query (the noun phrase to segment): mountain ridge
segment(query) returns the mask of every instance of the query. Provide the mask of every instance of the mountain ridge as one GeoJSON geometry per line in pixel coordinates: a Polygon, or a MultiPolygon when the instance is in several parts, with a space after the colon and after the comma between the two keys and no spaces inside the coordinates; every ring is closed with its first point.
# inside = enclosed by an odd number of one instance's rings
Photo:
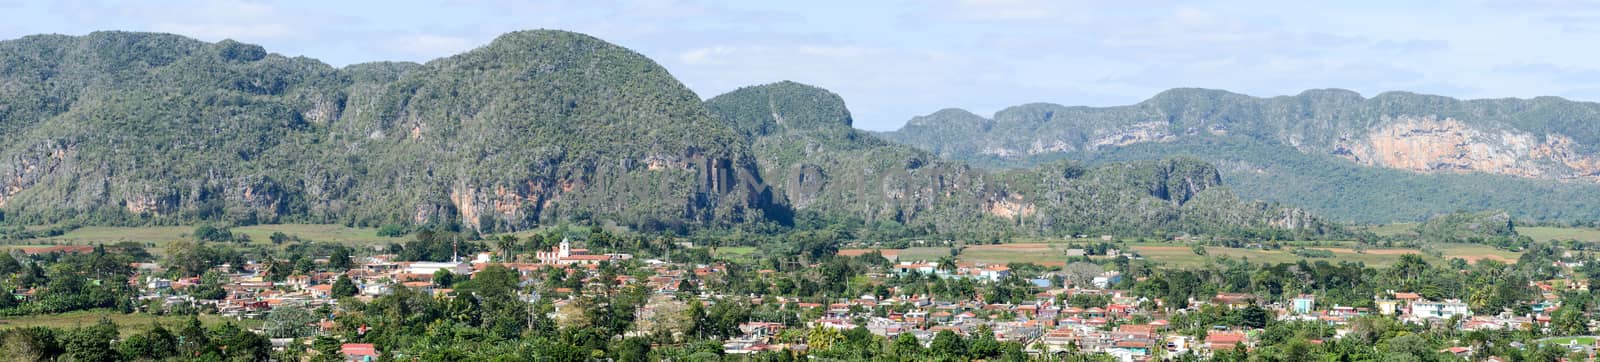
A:
{"type": "Polygon", "coordinates": [[[965,162],[942,160],[927,152],[885,141],[871,134],[850,127],[848,108],[842,98],[822,88],[787,81],[738,89],[706,100],[707,106],[735,129],[747,130],[762,170],[798,212],[816,212],[835,219],[858,219],[868,224],[886,220],[947,233],[1010,227],[1047,234],[1136,233],[1130,226],[1198,233],[1220,232],[1231,227],[1296,230],[1321,228],[1319,221],[1301,212],[1240,200],[1227,191],[1215,167],[1193,159],[1168,159],[1112,165],[1088,169],[1070,163],[1046,165],[1033,169],[994,174],[969,167],[965,162]],[[1231,218],[1194,216],[1200,208],[1219,211],[1215,216],[1226,214],[1231,218]],[[1195,198],[1205,198],[1207,202],[1191,204],[1195,198]]]}
{"type": "MultiPolygon", "coordinates": [[[[1396,178],[1381,170],[1399,170],[1443,180],[1453,189],[1448,199],[1484,194],[1478,174],[1507,176],[1526,180],[1512,183],[1558,182],[1571,189],[1589,189],[1600,181],[1600,103],[1570,101],[1558,97],[1512,98],[1465,100],[1401,91],[1384,92],[1369,98],[1345,89],[1310,89],[1293,96],[1255,97],[1216,89],[1174,88],[1132,105],[1105,107],[1071,107],[1048,103],[1028,103],[1004,109],[982,120],[940,120],[945,111],[917,117],[897,131],[876,133],[886,139],[926,149],[943,157],[971,161],[985,167],[1021,167],[1057,159],[1074,159],[1082,161],[1147,159],[1156,155],[1188,154],[1225,166],[1229,178],[1260,186],[1268,183],[1257,172],[1263,167],[1290,174],[1309,175],[1307,170],[1291,170],[1278,156],[1236,153],[1238,146],[1222,151],[1206,149],[1203,144],[1221,142],[1258,144],[1252,147],[1307,155],[1316,168],[1340,168],[1341,161],[1375,169],[1337,176],[1340,184],[1355,185],[1373,177],[1396,178]],[[938,122],[970,123],[990,121],[994,127],[956,131],[920,125],[938,122]],[[1143,158],[1128,157],[1129,152],[1144,154],[1143,158]],[[1475,180],[1457,182],[1457,175],[1475,180]],[[1150,153],[1157,148],[1167,149],[1166,153],[1150,153]]],[[[1238,188],[1245,196],[1310,207],[1317,212],[1365,222],[1414,221],[1463,203],[1445,200],[1423,200],[1421,211],[1392,220],[1356,216],[1355,205],[1329,197],[1297,204],[1304,195],[1238,188]]],[[[1538,220],[1570,220],[1599,215],[1568,208],[1524,211],[1523,215],[1538,220]]],[[[1531,193],[1519,197],[1533,199],[1543,197],[1531,193]]]]}
{"type": "Polygon", "coordinates": [[[824,89],[791,82],[748,87],[703,101],[652,59],[604,40],[562,30],[508,32],[482,47],[424,63],[370,62],[335,68],[311,58],[278,56],[259,46],[231,41],[209,43],[165,33],[98,32],[83,36],[38,36],[0,43],[0,131],[0,223],[120,225],[227,223],[457,224],[484,232],[520,230],[557,222],[606,222],[643,230],[685,233],[704,228],[774,229],[852,224],[863,230],[901,230],[900,235],[1059,234],[1097,231],[1125,233],[1228,233],[1247,228],[1280,235],[1326,232],[1314,217],[1234,197],[1220,185],[1214,166],[1190,159],[1166,159],[1089,169],[1071,163],[993,175],[858,131],[842,97],[824,89]],[[1276,223],[1281,211],[1299,217],[1276,223]]]}

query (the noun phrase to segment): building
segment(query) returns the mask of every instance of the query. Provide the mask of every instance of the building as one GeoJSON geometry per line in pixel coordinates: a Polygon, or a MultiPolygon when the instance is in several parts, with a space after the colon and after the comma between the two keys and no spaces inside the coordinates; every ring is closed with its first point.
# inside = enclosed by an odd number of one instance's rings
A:
{"type": "Polygon", "coordinates": [[[470,264],[457,262],[410,262],[405,267],[406,273],[411,274],[428,275],[432,275],[440,270],[447,270],[456,275],[467,275],[471,273],[472,269],[470,264]]]}
{"type": "Polygon", "coordinates": [[[1471,317],[1472,313],[1468,305],[1457,300],[1450,300],[1442,302],[1437,302],[1424,300],[1412,302],[1409,308],[1413,317],[1424,319],[1448,319],[1456,316],[1471,317]]]}
{"type": "Polygon", "coordinates": [[[631,259],[631,255],[627,254],[615,254],[591,255],[587,249],[576,249],[572,248],[569,239],[563,239],[559,245],[547,251],[536,252],[535,257],[541,263],[549,265],[585,265],[598,264],[603,261],[624,260],[631,259]]]}
{"type": "Polygon", "coordinates": [[[1302,294],[1291,300],[1291,311],[1295,314],[1307,314],[1314,310],[1315,306],[1315,296],[1302,294]]]}
{"type": "Polygon", "coordinates": [[[366,343],[347,343],[340,346],[345,361],[358,362],[374,361],[379,355],[374,344],[366,343]]]}
{"type": "Polygon", "coordinates": [[[1395,315],[1399,310],[1399,301],[1388,299],[1380,299],[1375,301],[1375,304],[1380,314],[1385,315],[1395,315]]]}
{"type": "Polygon", "coordinates": [[[1105,289],[1111,286],[1121,282],[1122,278],[1121,273],[1116,271],[1107,271],[1098,276],[1094,277],[1092,280],[1092,284],[1101,289],[1105,289]]]}

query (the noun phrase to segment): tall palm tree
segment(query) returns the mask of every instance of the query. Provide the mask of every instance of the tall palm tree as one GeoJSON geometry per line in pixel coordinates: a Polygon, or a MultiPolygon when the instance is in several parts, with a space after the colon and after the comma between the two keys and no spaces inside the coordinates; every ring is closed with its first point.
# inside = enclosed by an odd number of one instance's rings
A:
{"type": "Polygon", "coordinates": [[[952,256],[950,257],[940,257],[937,264],[936,269],[939,270],[943,270],[947,272],[951,272],[955,271],[958,267],[956,263],[956,258],[952,256]]]}
{"type": "Polygon", "coordinates": [[[516,236],[512,235],[503,235],[496,241],[496,245],[499,249],[502,260],[508,262],[514,260],[514,255],[511,253],[511,249],[515,247],[519,242],[516,236]]]}

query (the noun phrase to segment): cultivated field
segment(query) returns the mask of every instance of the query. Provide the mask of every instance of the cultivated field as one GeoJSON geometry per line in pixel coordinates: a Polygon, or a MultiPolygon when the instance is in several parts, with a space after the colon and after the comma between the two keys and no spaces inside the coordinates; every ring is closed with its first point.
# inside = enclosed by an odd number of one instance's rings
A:
{"type": "Polygon", "coordinates": [[[1571,239],[1581,241],[1600,242],[1600,230],[1589,228],[1542,227],[1517,227],[1516,230],[1519,234],[1527,236],[1537,241],[1556,240],[1567,240],[1571,239]]]}
{"type": "MultiPolygon", "coordinates": [[[[158,322],[174,333],[188,321],[189,316],[158,316],[146,314],[127,314],[111,311],[79,311],[59,314],[4,317],[0,317],[0,329],[40,326],[54,328],[73,328],[95,324],[102,318],[107,318],[116,324],[124,337],[147,330],[158,322]]],[[[203,325],[210,326],[230,321],[243,328],[257,327],[262,321],[249,319],[238,320],[210,314],[197,316],[203,325]]]]}
{"type": "MultiPolygon", "coordinates": [[[[1279,250],[1269,250],[1205,246],[1206,256],[1196,255],[1191,247],[1180,243],[1151,242],[1121,244],[1149,260],[1177,267],[1201,266],[1211,260],[1224,257],[1260,263],[1283,263],[1301,260],[1337,262],[1344,261],[1364,263],[1369,266],[1382,267],[1393,264],[1404,254],[1418,254],[1432,262],[1440,262],[1452,258],[1460,258],[1473,262],[1484,259],[1492,259],[1509,263],[1514,263],[1521,254],[1483,245],[1467,244],[1439,244],[1432,246],[1443,254],[1443,258],[1430,256],[1417,249],[1389,248],[1370,248],[1360,253],[1352,249],[1354,242],[1322,242],[1317,245],[1305,245],[1309,249],[1319,249],[1333,252],[1334,256],[1327,258],[1306,258],[1292,253],[1293,245],[1279,250]]],[[[1064,265],[1069,242],[1034,242],[991,245],[968,245],[958,259],[963,262],[1006,263],[1018,262],[1054,266],[1064,265]]],[[[951,255],[947,247],[915,247],[901,250],[884,250],[885,255],[897,255],[900,261],[936,260],[951,255]]],[[[840,251],[840,255],[852,256],[866,253],[872,249],[847,249],[840,251]]]]}

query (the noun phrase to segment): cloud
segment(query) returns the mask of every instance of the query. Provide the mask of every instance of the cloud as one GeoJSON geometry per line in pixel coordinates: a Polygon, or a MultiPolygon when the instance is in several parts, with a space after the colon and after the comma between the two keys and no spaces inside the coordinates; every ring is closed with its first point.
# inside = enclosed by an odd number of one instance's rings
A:
{"type": "Polygon", "coordinates": [[[1572,67],[1548,63],[1521,63],[1517,64],[1506,64],[1497,66],[1492,69],[1496,72],[1525,76],[1532,76],[1568,83],[1591,83],[1600,82],[1600,70],[1589,68],[1572,67]]]}
{"type": "Polygon", "coordinates": [[[730,47],[721,45],[710,47],[698,48],[687,51],[679,55],[679,60],[686,64],[695,65],[717,64],[723,60],[722,57],[731,54],[736,50],[730,47]]]}
{"type": "Polygon", "coordinates": [[[1401,54],[1435,52],[1450,50],[1449,42],[1437,40],[1411,39],[1409,40],[1381,40],[1374,43],[1370,46],[1374,50],[1389,53],[1401,54]]]}
{"type": "Polygon", "coordinates": [[[263,41],[305,36],[307,32],[315,29],[310,22],[302,21],[308,18],[307,14],[284,11],[273,4],[234,0],[205,0],[171,4],[141,5],[131,5],[122,12],[137,19],[144,19],[151,30],[181,34],[205,40],[238,39],[250,41],[263,41]]]}
{"type": "Polygon", "coordinates": [[[423,59],[428,59],[452,55],[464,52],[474,47],[476,43],[469,39],[462,37],[437,34],[413,34],[389,37],[385,42],[385,47],[388,52],[407,55],[423,59]]]}

